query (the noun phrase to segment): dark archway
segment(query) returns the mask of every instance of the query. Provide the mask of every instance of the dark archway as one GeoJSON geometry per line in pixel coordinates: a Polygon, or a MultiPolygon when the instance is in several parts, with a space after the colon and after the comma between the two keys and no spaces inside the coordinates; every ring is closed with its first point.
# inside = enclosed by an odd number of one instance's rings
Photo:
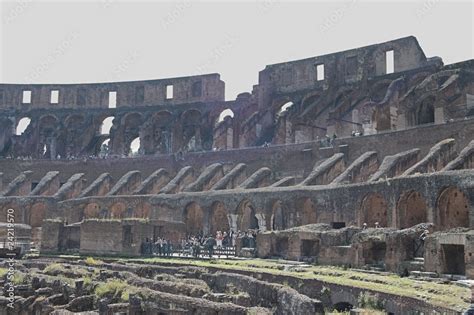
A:
{"type": "Polygon", "coordinates": [[[239,204],[237,212],[239,216],[238,225],[239,230],[244,231],[246,231],[250,229],[259,229],[258,220],[256,217],[256,213],[255,209],[249,200],[244,200],[239,204]]]}
{"type": "Polygon", "coordinates": [[[418,125],[430,123],[434,123],[435,119],[434,114],[434,109],[433,102],[434,104],[434,99],[433,97],[429,97],[422,101],[417,110],[416,115],[416,125],[418,125]]]}
{"type": "Polygon", "coordinates": [[[334,310],[338,312],[347,312],[353,309],[353,305],[347,302],[339,302],[335,304],[334,305],[334,310]]]}

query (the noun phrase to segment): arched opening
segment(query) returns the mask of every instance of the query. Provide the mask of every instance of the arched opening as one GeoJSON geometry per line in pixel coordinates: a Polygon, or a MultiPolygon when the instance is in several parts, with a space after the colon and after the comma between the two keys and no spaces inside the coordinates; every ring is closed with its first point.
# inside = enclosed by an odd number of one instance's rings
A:
{"type": "Polygon", "coordinates": [[[282,115],[290,109],[294,104],[294,103],[290,101],[288,102],[287,102],[281,106],[277,113],[277,116],[281,116],[282,115]]]}
{"type": "Polygon", "coordinates": [[[16,129],[15,134],[19,136],[23,134],[26,130],[30,124],[31,123],[31,119],[29,117],[25,117],[21,119],[20,119],[17,125],[16,129]]]}
{"type": "Polygon", "coordinates": [[[84,218],[86,219],[97,218],[99,217],[100,209],[99,205],[96,203],[91,203],[87,205],[84,210],[84,218]]]}
{"type": "Polygon", "coordinates": [[[29,225],[33,228],[37,228],[42,226],[43,220],[45,216],[46,210],[46,205],[43,203],[36,203],[31,207],[30,212],[30,218],[29,225]]]}
{"type": "Polygon", "coordinates": [[[297,210],[301,211],[301,225],[304,225],[317,223],[317,217],[316,208],[314,202],[309,198],[302,198],[297,201],[297,210]]]}
{"type": "Polygon", "coordinates": [[[138,137],[134,139],[130,144],[129,156],[135,156],[139,155],[140,151],[140,138],[138,137]]]}
{"type": "Polygon", "coordinates": [[[224,232],[224,231],[228,232],[230,229],[229,221],[228,218],[228,214],[224,204],[221,202],[215,202],[212,206],[212,212],[210,224],[210,233],[215,236],[217,231],[219,231],[224,232]]]}
{"type": "Polygon", "coordinates": [[[257,216],[256,218],[256,212],[252,204],[247,200],[243,200],[240,204],[238,208],[239,219],[239,223],[238,228],[242,231],[246,231],[250,229],[254,230],[259,228],[257,216]]]}
{"type": "Polygon", "coordinates": [[[220,114],[217,120],[217,123],[219,123],[225,120],[226,117],[234,118],[234,112],[230,109],[224,109],[220,114]]]}
{"type": "Polygon", "coordinates": [[[422,195],[418,192],[414,191],[410,191],[403,194],[400,199],[398,205],[398,213],[401,230],[402,229],[411,227],[421,223],[427,222],[427,205],[425,200],[422,195]]]}
{"type": "Polygon", "coordinates": [[[181,118],[182,124],[182,141],[181,146],[184,151],[189,152],[195,151],[201,149],[201,112],[195,109],[191,109],[183,113],[181,118]]]}
{"type": "Polygon", "coordinates": [[[53,159],[56,158],[57,152],[57,130],[59,127],[59,121],[56,117],[51,115],[47,115],[40,118],[39,125],[39,153],[40,157],[49,158],[53,159]]]}
{"type": "Polygon", "coordinates": [[[204,235],[204,214],[202,209],[196,202],[192,202],[186,206],[185,211],[185,223],[186,231],[187,235],[204,235]]]}
{"type": "Polygon", "coordinates": [[[109,117],[105,118],[102,122],[100,129],[100,134],[103,135],[109,135],[110,133],[111,127],[112,129],[114,117],[112,116],[109,117]]]}
{"type": "MultiPolygon", "coordinates": [[[[143,118],[141,114],[136,112],[134,113],[130,113],[125,116],[121,121],[121,125],[123,129],[124,145],[124,149],[126,155],[136,155],[140,147],[140,143],[137,139],[140,134],[140,129],[143,123],[143,118]],[[132,148],[136,148],[136,151],[132,152],[132,148]],[[133,146],[131,145],[134,141],[133,146]]],[[[112,145],[116,145],[115,141],[112,145]]]]}
{"type": "Polygon", "coordinates": [[[126,206],[124,203],[120,202],[113,204],[111,208],[110,209],[110,217],[113,219],[121,219],[124,217],[126,210],[126,206]]]}
{"type": "Polygon", "coordinates": [[[347,302],[339,302],[335,304],[334,305],[334,310],[338,312],[347,312],[353,309],[353,305],[347,302]]]}
{"type": "Polygon", "coordinates": [[[65,120],[64,124],[66,128],[62,130],[60,138],[59,145],[57,151],[59,155],[69,157],[77,155],[81,153],[81,148],[84,134],[85,120],[84,115],[73,114],[68,116],[65,120]]]}
{"type": "Polygon", "coordinates": [[[387,227],[388,223],[387,217],[388,211],[388,207],[387,203],[385,199],[381,194],[377,193],[370,193],[363,199],[360,211],[359,218],[359,227],[366,223],[368,227],[375,227],[376,223],[381,227],[387,227]]]}
{"type": "Polygon", "coordinates": [[[469,227],[469,199],[462,191],[455,187],[448,187],[442,191],[438,199],[437,206],[439,217],[439,229],[444,230],[459,227],[469,227]]]}
{"type": "Polygon", "coordinates": [[[131,212],[133,214],[130,215],[134,217],[137,218],[149,218],[152,211],[152,206],[148,203],[144,203],[144,204],[140,206],[141,205],[136,206],[134,209],[128,208],[127,211],[129,217],[131,212]]]}
{"type": "Polygon", "coordinates": [[[106,157],[109,155],[110,151],[110,138],[108,138],[101,142],[99,149],[99,154],[97,154],[101,157],[106,157]]]}
{"type": "Polygon", "coordinates": [[[149,132],[144,138],[144,149],[146,154],[151,154],[157,152],[161,154],[166,154],[171,152],[172,142],[172,130],[173,118],[172,114],[168,111],[160,111],[154,115],[151,121],[151,125],[149,128],[145,128],[145,130],[149,130],[149,132]]]}
{"type": "Polygon", "coordinates": [[[278,200],[276,201],[275,201],[272,207],[272,229],[275,230],[282,230],[286,228],[284,214],[283,206],[282,201],[278,200]]]}
{"type": "Polygon", "coordinates": [[[418,125],[430,123],[434,123],[435,119],[434,114],[434,108],[433,104],[434,102],[434,98],[430,97],[429,97],[424,100],[423,100],[418,109],[416,115],[416,124],[418,125]]]}

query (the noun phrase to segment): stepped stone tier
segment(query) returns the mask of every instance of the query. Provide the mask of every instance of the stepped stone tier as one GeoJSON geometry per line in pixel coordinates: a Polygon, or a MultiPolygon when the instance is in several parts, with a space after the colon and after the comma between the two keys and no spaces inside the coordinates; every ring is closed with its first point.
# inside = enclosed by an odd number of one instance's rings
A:
{"type": "Polygon", "coordinates": [[[474,277],[474,60],[447,65],[438,57],[426,57],[415,37],[405,37],[387,42],[331,54],[266,66],[251,93],[242,93],[234,100],[225,100],[224,83],[217,74],[144,81],[85,84],[0,84],[0,221],[5,222],[9,209],[15,210],[15,223],[29,226],[34,244],[43,253],[68,253],[122,255],[140,255],[140,243],[147,237],[166,237],[175,243],[188,234],[215,234],[217,230],[259,230],[255,255],[264,258],[277,256],[294,260],[309,260],[324,264],[360,267],[376,265],[389,271],[403,273],[419,271],[474,277]],[[420,252],[417,243],[424,230],[430,231],[420,252]],[[386,62],[393,54],[393,69],[386,62]]]}

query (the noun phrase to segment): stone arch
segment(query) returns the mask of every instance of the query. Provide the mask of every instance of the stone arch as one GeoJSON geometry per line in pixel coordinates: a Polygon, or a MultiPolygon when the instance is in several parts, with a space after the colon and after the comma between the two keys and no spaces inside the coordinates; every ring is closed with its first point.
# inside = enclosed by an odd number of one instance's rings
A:
{"type": "Polygon", "coordinates": [[[305,109],[312,104],[321,97],[322,92],[318,92],[314,93],[309,93],[303,97],[302,101],[301,99],[302,108],[305,109]]]}
{"type": "Polygon", "coordinates": [[[258,220],[256,216],[256,211],[254,207],[250,201],[248,200],[243,200],[239,205],[237,210],[238,216],[238,229],[242,231],[246,231],[250,229],[258,229],[259,227],[258,220]]]}
{"type": "Polygon", "coordinates": [[[211,235],[215,235],[217,231],[222,231],[222,232],[230,230],[230,226],[228,216],[228,212],[223,202],[217,201],[212,204],[211,209],[210,232],[211,235]]]}
{"type": "Polygon", "coordinates": [[[446,187],[440,194],[437,201],[438,219],[438,228],[441,230],[445,230],[458,227],[469,227],[469,220],[470,204],[469,199],[459,188],[455,187],[446,187]]]}
{"type": "Polygon", "coordinates": [[[271,227],[272,230],[283,230],[287,227],[286,222],[285,213],[283,203],[281,200],[277,200],[273,202],[272,206],[271,227]]]}
{"type": "Polygon", "coordinates": [[[382,80],[373,85],[370,89],[370,97],[372,101],[377,102],[382,102],[384,99],[386,95],[388,88],[392,82],[392,80],[382,80]]]}
{"type": "Polygon", "coordinates": [[[388,227],[388,206],[387,202],[383,196],[379,193],[370,193],[366,195],[362,201],[358,220],[360,226],[366,223],[368,227],[375,227],[375,223],[378,222],[380,227],[388,227]]]}
{"type": "Polygon", "coordinates": [[[160,110],[159,112],[155,113],[145,122],[141,128],[140,135],[142,151],[145,154],[152,154],[156,153],[165,154],[171,151],[173,128],[172,128],[174,120],[172,113],[166,110],[160,110]]]}
{"type": "Polygon", "coordinates": [[[309,198],[305,197],[297,200],[296,206],[296,210],[300,212],[301,213],[300,220],[301,225],[304,225],[317,223],[317,215],[316,208],[314,202],[309,198]]]}
{"type": "Polygon", "coordinates": [[[181,132],[182,138],[180,143],[184,151],[193,151],[201,149],[201,121],[202,115],[200,111],[196,109],[190,109],[181,114],[181,124],[182,128],[181,132]]]}
{"type": "Polygon", "coordinates": [[[129,113],[122,118],[123,132],[124,136],[125,154],[129,155],[131,146],[133,141],[140,137],[140,128],[143,123],[143,118],[142,114],[135,112],[131,112],[133,113],[129,113]]]}
{"type": "Polygon", "coordinates": [[[416,110],[415,115],[415,124],[418,125],[426,124],[430,123],[434,123],[435,119],[434,107],[435,97],[433,96],[429,96],[424,99],[419,105],[416,110]]]}
{"type": "Polygon", "coordinates": [[[222,110],[219,115],[216,121],[216,125],[221,122],[225,120],[227,117],[234,118],[234,113],[231,108],[227,108],[223,110],[222,110]]]}
{"type": "Polygon", "coordinates": [[[427,222],[427,204],[425,198],[418,192],[414,190],[403,193],[399,200],[398,205],[398,221],[400,222],[399,227],[402,229],[411,227],[420,223],[427,222]]]}
{"type": "Polygon", "coordinates": [[[185,208],[184,214],[185,218],[185,226],[187,235],[196,235],[204,233],[204,213],[201,207],[195,202],[190,202],[185,208]]]}
{"type": "Polygon", "coordinates": [[[133,213],[133,217],[140,218],[148,218],[150,217],[152,208],[150,204],[146,202],[142,205],[140,205],[134,208],[133,213]]]}
{"type": "Polygon", "coordinates": [[[29,221],[29,225],[33,228],[41,227],[46,213],[46,206],[44,203],[40,202],[39,203],[35,203],[30,209],[29,221]]]}
{"type": "Polygon", "coordinates": [[[85,119],[84,115],[78,114],[72,114],[67,116],[64,120],[64,131],[61,135],[61,140],[59,144],[57,149],[58,153],[64,156],[69,156],[77,154],[81,152],[83,138],[87,131],[84,125],[85,119]]]}
{"type": "Polygon", "coordinates": [[[49,158],[55,158],[56,156],[57,139],[58,135],[59,120],[56,116],[52,115],[45,115],[40,118],[38,126],[39,136],[39,156],[49,158]]]}
{"type": "Polygon", "coordinates": [[[122,202],[118,202],[114,204],[113,204],[110,209],[110,218],[115,219],[122,219],[124,216],[127,208],[125,204],[122,202]]]}
{"type": "Polygon", "coordinates": [[[64,123],[66,127],[71,127],[76,128],[81,126],[84,122],[84,116],[80,114],[72,114],[70,115],[69,115],[65,118],[64,123]]]}
{"type": "Polygon", "coordinates": [[[99,218],[100,210],[100,206],[96,203],[88,203],[84,209],[84,218],[87,219],[95,218],[99,218]]]}

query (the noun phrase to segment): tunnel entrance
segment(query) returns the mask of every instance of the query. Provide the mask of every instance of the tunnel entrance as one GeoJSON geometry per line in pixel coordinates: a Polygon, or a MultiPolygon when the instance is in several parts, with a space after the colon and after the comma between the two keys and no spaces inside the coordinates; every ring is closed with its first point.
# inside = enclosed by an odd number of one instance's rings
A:
{"type": "Polygon", "coordinates": [[[319,244],[319,242],[315,240],[302,240],[301,245],[301,253],[303,257],[312,257],[317,256],[318,252],[319,244]]]}
{"type": "Polygon", "coordinates": [[[341,302],[334,304],[334,311],[343,312],[347,312],[353,309],[353,305],[347,302],[341,302]]]}
{"type": "Polygon", "coordinates": [[[445,268],[444,273],[451,274],[461,275],[465,275],[465,260],[464,256],[465,254],[464,249],[464,245],[443,245],[443,249],[445,262],[445,268]]]}

